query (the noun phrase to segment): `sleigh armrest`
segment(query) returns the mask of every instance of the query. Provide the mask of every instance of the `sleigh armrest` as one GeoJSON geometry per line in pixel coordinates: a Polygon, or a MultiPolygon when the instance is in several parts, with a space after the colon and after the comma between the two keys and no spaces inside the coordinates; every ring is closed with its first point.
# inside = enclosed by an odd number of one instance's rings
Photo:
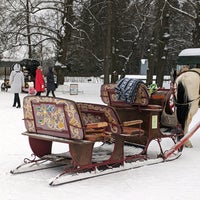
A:
{"type": "Polygon", "coordinates": [[[123,122],[123,126],[125,127],[139,124],[140,126],[143,122],[143,120],[133,120],[131,121],[127,121],[123,122]]]}
{"type": "Polygon", "coordinates": [[[91,123],[86,125],[86,129],[95,129],[104,128],[108,126],[108,123],[106,122],[98,122],[96,123],[91,123]]]}
{"type": "Polygon", "coordinates": [[[106,122],[98,122],[96,123],[91,123],[86,125],[85,132],[85,139],[91,141],[107,141],[111,139],[111,136],[106,133],[105,130],[105,129],[108,125],[108,123],[106,122]]]}

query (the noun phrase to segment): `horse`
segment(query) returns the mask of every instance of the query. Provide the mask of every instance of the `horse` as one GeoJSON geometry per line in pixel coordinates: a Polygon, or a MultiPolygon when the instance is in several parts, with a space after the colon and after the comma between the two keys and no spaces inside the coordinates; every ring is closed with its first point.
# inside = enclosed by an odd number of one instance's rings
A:
{"type": "MultiPolygon", "coordinates": [[[[193,69],[185,71],[179,74],[175,80],[174,86],[175,90],[175,104],[177,113],[177,117],[178,121],[182,128],[184,136],[188,131],[188,129],[193,117],[197,111],[199,107],[200,91],[200,69],[198,68],[193,68],[193,69]]],[[[185,148],[186,147],[192,148],[192,143],[188,140],[185,144],[185,148]]]]}

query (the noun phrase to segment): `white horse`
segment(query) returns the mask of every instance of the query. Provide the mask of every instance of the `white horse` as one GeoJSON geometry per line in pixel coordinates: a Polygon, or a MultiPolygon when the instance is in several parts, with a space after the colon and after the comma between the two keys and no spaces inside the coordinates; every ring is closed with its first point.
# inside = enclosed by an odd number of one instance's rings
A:
{"type": "MultiPolygon", "coordinates": [[[[182,127],[184,134],[188,133],[188,129],[193,117],[197,111],[199,107],[200,91],[200,69],[196,68],[192,69],[182,73],[176,78],[174,88],[175,86],[175,95],[177,112],[177,116],[178,120],[182,127]]],[[[190,147],[191,149],[192,145],[189,139],[185,144],[186,147],[190,147]]]]}

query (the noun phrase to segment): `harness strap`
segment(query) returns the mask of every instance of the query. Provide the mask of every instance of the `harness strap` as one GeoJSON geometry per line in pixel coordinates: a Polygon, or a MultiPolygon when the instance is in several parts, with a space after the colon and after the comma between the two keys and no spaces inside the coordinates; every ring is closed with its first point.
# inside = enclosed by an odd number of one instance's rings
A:
{"type": "Polygon", "coordinates": [[[194,101],[196,101],[200,99],[200,96],[195,99],[191,100],[186,103],[177,103],[175,99],[174,98],[174,103],[177,105],[188,105],[192,103],[194,101]]]}

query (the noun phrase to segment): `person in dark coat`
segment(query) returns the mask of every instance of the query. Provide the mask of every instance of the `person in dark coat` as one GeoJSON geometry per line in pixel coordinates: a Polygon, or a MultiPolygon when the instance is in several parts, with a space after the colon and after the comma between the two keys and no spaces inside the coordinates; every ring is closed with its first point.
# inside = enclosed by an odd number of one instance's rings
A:
{"type": "Polygon", "coordinates": [[[38,66],[36,70],[35,83],[35,89],[37,93],[36,92],[36,96],[41,96],[41,93],[45,91],[45,83],[44,78],[42,73],[42,69],[41,66],[38,66]]]}
{"type": "Polygon", "coordinates": [[[52,92],[52,96],[55,97],[55,93],[54,92],[56,88],[54,77],[54,75],[53,68],[51,67],[49,67],[49,71],[48,71],[47,75],[46,79],[47,77],[47,91],[46,96],[49,96],[49,93],[52,92]]]}
{"type": "Polygon", "coordinates": [[[20,108],[21,106],[20,100],[19,93],[21,93],[22,89],[24,86],[24,75],[22,71],[21,72],[21,68],[20,64],[16,64],[13,66],[13,70],[11,72],[9,79],[10,84],[11,88],[11,92],[14,93],[14,100],[13,107],[15,107],[20,108]]]}

